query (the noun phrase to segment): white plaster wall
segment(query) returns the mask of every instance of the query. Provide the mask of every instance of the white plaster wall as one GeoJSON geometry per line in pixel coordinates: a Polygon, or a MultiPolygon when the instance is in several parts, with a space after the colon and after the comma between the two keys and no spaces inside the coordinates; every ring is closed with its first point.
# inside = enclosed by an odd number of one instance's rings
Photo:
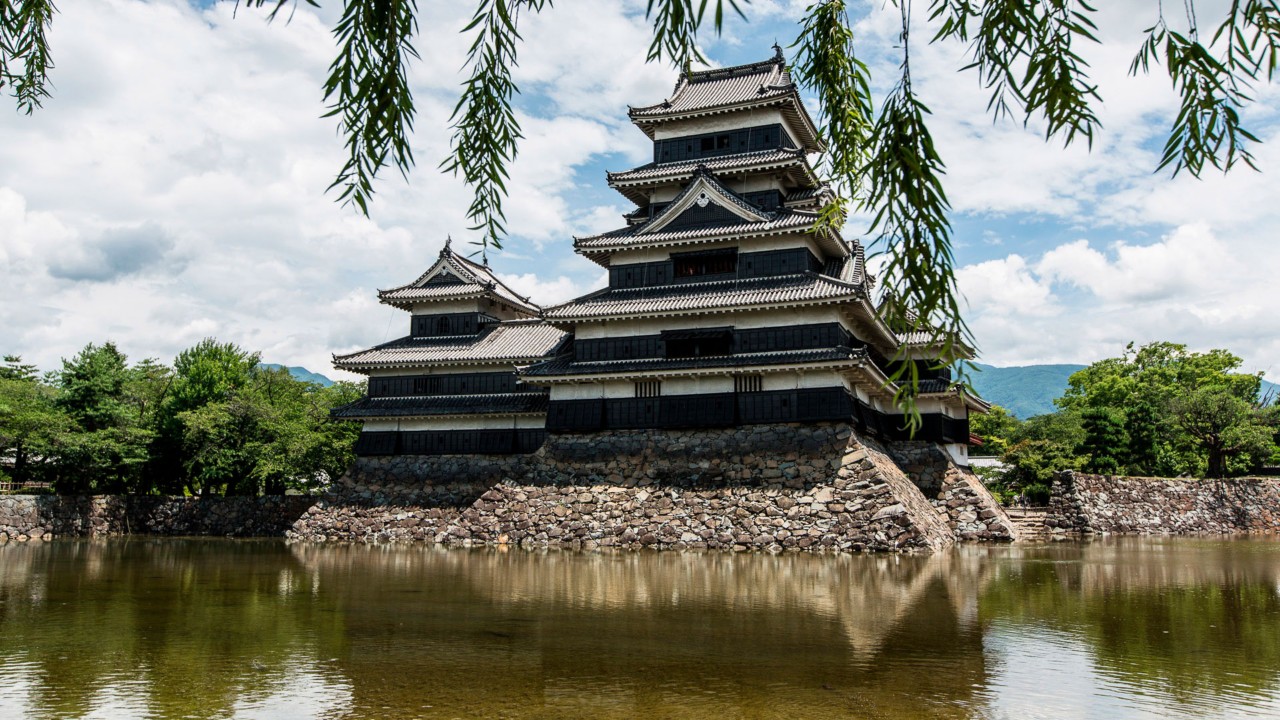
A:
{"type": "Polygon", "coordinates": [[[485,310],[480,299],[470,299],[468,300],[456,300],[438,301],[418,303],[413,306],[412,315],[476,312],[485,310]]]}
{"type": "Polygon", "coordinates": [[[832,370],[824,371],[810,371],[799,373],[767,373],[763,375],[762,390],[767,391],[830,387],[850,387],[840,373],[832,370]]]}
{"type": "Polygon", "coordinates": [[[706,117],[675,121],[668,121],[655,125],[654,140],[662,140],[693,135],[772,124],[782,124],[794,141],[795,135],[778,108],[757,108],[727,113],[706,117]]]}
{"type": "Polygon", "coordinates": [[[412,315],[428,315],[454,313],[483,312],[503,320],[528,318],[528,314],[500,301],[496,302],[487,298],[441,301],[418,303],[413,306],[412,315]]]}
{"type": "Polygon", "coordinates": [[[730,376],[710,376],[708,377],[674,378],[662,381],[662,395],[685,395],[719,393],[734,392],[734,379],[730,376]]]}
{"type": "Polygon", "coordinates": [[[551,401],[564,400],[598,399],[604,397],[631,397],[634,393],[634,387],[632,382],[616,381],[612,382],[588,382],[577,384],[555,384],[550,387],[550,397],[551,401]]]}
{"type": "Polygon", "coordinates": [[[963,443],[949,443],[940,445],[956,464],[962,467],[969,467],[968,445],[963,443]]]}

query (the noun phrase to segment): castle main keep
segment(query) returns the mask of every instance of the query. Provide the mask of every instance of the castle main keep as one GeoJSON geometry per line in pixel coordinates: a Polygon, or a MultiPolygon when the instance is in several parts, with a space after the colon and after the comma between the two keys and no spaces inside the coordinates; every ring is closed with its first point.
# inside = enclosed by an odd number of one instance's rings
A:
{"type": "Polygon", "coordinates": [[[653,143],[653,162],[607,176],[608,184],[636,205],[617,230],[573,239],[576,253],[608,270],[608,287],[554,307],[540,307],[507,286],[487,266],[464,258],[447,242],[433,265],[407,285],[379,292],[380,301],[408,312],[408,335],[369,349],[334,358],[335,367],[369,376],[367,397],[333,412],[336,418],[363,422],[356,471],[376,469],[377,485],[433,486],[472,481],[478,498],[487,483],[559,485],[603,481],[631,487],[682,482],[791,484],[801,491],[840,473],[845,480],[876,470],[910,477],[924,497],[906,499],[911,482],[893,482],[891,505],[949,516],[958,536],[965,521],[979,537],[988,525],[968,518],[996,505],[971,475],[963,480],[965,503],[943,502],[967,464],[968,414],[988,406],[953,382],[929,333],[903,332],[885,320],[861,245],[818,220],[832,198],[810,161],[825,150],[779,48],[772,58],[747,65],[683,73],[667,100],[629,110],[630,119],[653,143]],[[923,425],[912,435],[895,400],[895,363],[916,363],[921,380],[917,402],[923,425]],[[751,437],[800,438],[819,431],[822,447],[728,447],[751,437]],[[849,460],[861,447],[883,460],[850,470],[849,460]],[[779,472],[779,462],[794,467],[797,453],[804,456],[803,471],[779,472]],[[610,455],[632,458],[618,467],[610,455]]]}

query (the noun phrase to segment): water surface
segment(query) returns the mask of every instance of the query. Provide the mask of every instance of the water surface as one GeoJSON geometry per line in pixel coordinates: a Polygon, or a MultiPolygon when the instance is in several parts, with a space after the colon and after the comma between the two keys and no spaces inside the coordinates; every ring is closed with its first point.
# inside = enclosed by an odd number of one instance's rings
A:
{"type": "Polygon", "coordinates": [[[274,541],[133,539],[0,545],[0,718],[325,718],[357,720],[391,718],[1280,718],[1280,542],[1272,540],[1127,540],[1034,547],[967,547],[928,557],[543,552],[290,544],[274,541]]]}

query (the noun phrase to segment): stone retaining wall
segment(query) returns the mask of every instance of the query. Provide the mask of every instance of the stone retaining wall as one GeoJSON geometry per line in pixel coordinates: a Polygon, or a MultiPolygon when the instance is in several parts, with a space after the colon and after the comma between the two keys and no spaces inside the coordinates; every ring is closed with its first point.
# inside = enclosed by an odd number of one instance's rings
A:
{"type": "Polygon", "coordinates": [[[51,536],[97,536],[129,533],[286,536],[297,539],[358,542],[430,542],[459,545],[692,548],[863,551],[931,551],[963,540],[1008,540],[1014,536],[1009,523],[985,489],[937,448],[926,443],[895,444],[892,450],[857,435],[848,424],[763,425],[711,430],[637,430],[595,434],[555,434],[538,452],[525,456],[405,456],[360,458],[323,498],[77,498],[33,497],[0,499],[0,533],[15,539],[51,536]]]}
{"type": "Polygon", "coordinates": [[[1280,532],[1280,478],[1178,479],[1089,475],[1069,471],[1058,474],[1053,484],[1050,508],[1045,523],[1053,534],[1059,536],[1108,533],[1121,534],[1215,534],[1280,532]]]}
{"type": "Polygon", "coordinates": [[[598,435],[553,435],[537,454],[507,461],[505,479],[497,483],[475,480],[438,484],[430,478],[454,477],[468,458],[432,457],[362,458],[340,483],[339,496],[317,503],[288,533],[293,538],[366,542],[431,541],[448,544],[517,544],[526,546],[607,547],[699,547],[728,549],[891,550],[935,550],[952,544],[954,533],[881,446],[858,438],[847,425],[758,425],[724,430],[637,430],[598,435]]]}
{"type": "Polygon", "coordinates": [[[179,536],[200,535],[250,537],[283,535],[316,501],[315,497],[301,496],[239,497],[203,497],[117,496],[81,497],[39,495],[35,496],[0,496],[0,542],[59,537],[100,537],[130,534],[146,534],[179,536]]]}
{"type": "Polygon", "coordinates": [[[891,455],[939,513],[943,514],[958,540],[1008,542],[1019,539],[1016,527],[1004,509],[971,470],[957,466],[950,456],[935,444],[914,441],[910,442],[895,442],[891,447],[891,455]]]}

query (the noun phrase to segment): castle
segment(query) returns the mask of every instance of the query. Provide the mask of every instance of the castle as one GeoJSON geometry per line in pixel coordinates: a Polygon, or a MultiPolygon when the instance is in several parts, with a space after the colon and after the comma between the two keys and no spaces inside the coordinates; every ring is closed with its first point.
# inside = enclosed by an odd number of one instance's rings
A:
{"type": "Polygon", "coordinates": [[[631,121],[653,141],[652,163],[607,175],[608,184],[636,205],[616,230],[574,240],[577,253],[608,270],[608,287],[554,307],[540,307],[502,282],[487,266],[464,258],[447,241],[434,265],[405,286],[379,292],[379,300],[409,313],[409,333],[395,341],[333,359],[337,367],[369,376],[367,397],[334,411],[333,417],[363,422],[354,465],[291,532],[302,539],[576,548],[692,548],[781,551],[935,551],[959,541],[1010,541],[1018,536],[1011,520],[968,467],[969,413],[988,407],[953,381],[929,332],[902,332],[878,306],[863,247],[818,220],[834,200],[810,161],[825,150],[780,50],[763,62],[682,74],[669,99],[628,110],[631,121]],[[921,379],[916,400],[922,423],[913,435],[895,401],[897,363],[914,363],[921,379]]]}
{"type": "Polygon", "coordinates": [[[550,434],[737,427],[766,424],[847,423],[860,435],[887,441],[911,439],[937,444],[959,465],[967,465],[968,413],[987,405],[953,383],[927,333],[894,331],[874,301],[874,278],[867,273],[863,246],[816,222],[831,197],[809,159],[825,149],[778,47],[774,57],[747,65],[683,73],[668,100],[628,110],[631,121],[653,141],[653,162],[607,176],[609,185],[637,205],[618,230],[574,239],[575,252],[609,270],[608,287],[554,307],[539,307],[507,286],[487,267],[459,255],[447,241],[436,262],[411,283],[378,293],[380,301],[409,312],[408,335],[364,351],[334,357],[335,367],[369,376],[367,397],[334,412],[334,417],[364,422],[356,453],[362,456],[528,454],[539,450],[550,434]],[[910,437],[890,379],[899,361],[919,365],[921,427],[910,437]]]}

